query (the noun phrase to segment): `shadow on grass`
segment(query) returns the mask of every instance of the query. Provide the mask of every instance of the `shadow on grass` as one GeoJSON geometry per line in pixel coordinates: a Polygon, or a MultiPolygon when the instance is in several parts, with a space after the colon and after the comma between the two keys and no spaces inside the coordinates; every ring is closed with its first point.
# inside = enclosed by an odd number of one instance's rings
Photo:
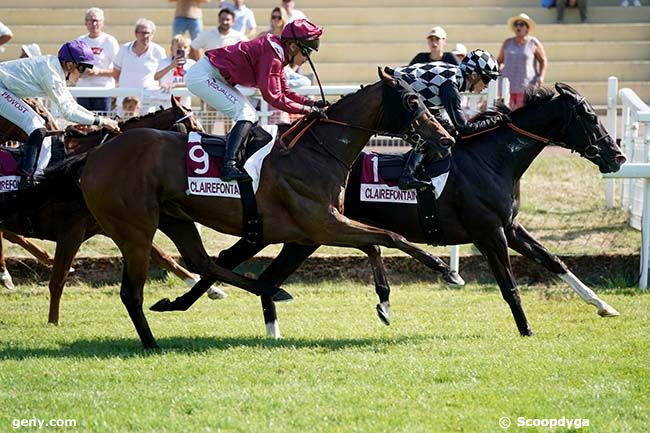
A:
{"type": "Polygon", "coordinates": [[[90,358],[94,359],[133,358],[155,356],[163,356],[167,354],[198,354],[218,350],[228,350],[236,348],[252,348],[264,350],[275,349],[319,349],[319,352],[334,352],[351,348],[355,349],[384,350],[386,346],[410,345],[427,341],[442,341],[464,339],[479,339],[485,337],[480,335],[466,334],[451,335],[443,334],[439,335],[422,335],[402,336],[395,338],[354,338],[328,339],[290,338],[275,340],[264,337],[175,337],[161,338],[157,340],[161,348],[153,350],[144,350],[138,340],[121,338],[101,339],[82,339],[67,343],[61,343],[59,348],[0,348],[0,360],[19,360],[33,358],[90,358]]]}

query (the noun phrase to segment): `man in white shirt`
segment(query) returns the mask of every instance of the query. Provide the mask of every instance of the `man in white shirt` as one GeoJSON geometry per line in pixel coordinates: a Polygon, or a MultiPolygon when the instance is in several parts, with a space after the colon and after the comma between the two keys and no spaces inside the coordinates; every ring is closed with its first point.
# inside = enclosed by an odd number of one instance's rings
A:
{"type": "Polygon", "coordinates": [[[221,7],[229,9],[234,13],[234,22],[232,26],[233,29],[244,34],[249,38],[253,38],[256,34],[257,26],[253,11],[245,5],[245,0],[234,0],[232,3],[228,2],[222,2],[221,7]]]}
{"type": "MultiPolygon", "coordinates": [[[[121,46],[114,61],[114,76],[118,83],[119,87],[145,89],[154,89],[158,88],[158,82],[154,79],[154,75],[158,69],[158,65],[166,56],[164,49],[159,45],[152,41],[155,31],[155,25],[152,21],[142,18],[137,20],[135,27],[135,33],[136,39],[121,46]]],[[[117,106],[122,107],[122,98],[118,98],[117,106]]],[[[142,110],[146,111],[145,106],[142,110]]]]}
{"type": "Polygon", "coordinates": [[[202,50],[202,51],[219,48],[231,45],[241,41],[246,41],[249,39],[242,33],[232,29],[232,25],[234,21],[235,16],[233,12],[226,8],[222,8],[219,13],[219,27],[200,33],[198,37],[191,42],[191,47],[197,50],[202,50]]]}
{"type": "Polygon", "coordinates": [[[283,0],[282,3],[283,8],[285,9],[289,18],[288,23],[292,22],[298,19],[308,19],[303,12],[295,8],[295,2],[292,0],[283,0]]]}
{"type": "MultiPolygon", "coordinates": [[[[104,24],[104,14],[102,9],[96,8],[89,8],[85,14],[85,25],[88,30],[88,34],[80,36],[79,39],[85,42],[92,50],[95,57],[93,69],[88,69],[77,82],[77,86],[84,87],[114,88],[115,86],[113,63],[119,49],[119,45],[115,37],[103,32],[104,24]]],[[[93,98],[85,97],[79,97],[76,101],[84,107],[93,111],[97,111],[105,113],[111,111],[112,97],[97,97],[93,98]]]]}

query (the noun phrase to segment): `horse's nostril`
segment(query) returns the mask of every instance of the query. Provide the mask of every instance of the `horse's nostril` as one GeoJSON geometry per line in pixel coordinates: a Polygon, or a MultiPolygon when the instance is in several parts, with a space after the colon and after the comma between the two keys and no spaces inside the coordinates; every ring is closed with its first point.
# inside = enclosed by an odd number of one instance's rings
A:
{"type": "Polygon", "coordinates": [[[455,139],[452,137],[442,137],[440,141],[441,145],[445,147],[450,147],[454,145],[455,143],[455,139]]]}
{"type": "Polygon", "coordinates": [[[624,155],[617,155],[615,158],[616,163],[620,165],[624,164],[627,160],[626,156],[624,155]]]}

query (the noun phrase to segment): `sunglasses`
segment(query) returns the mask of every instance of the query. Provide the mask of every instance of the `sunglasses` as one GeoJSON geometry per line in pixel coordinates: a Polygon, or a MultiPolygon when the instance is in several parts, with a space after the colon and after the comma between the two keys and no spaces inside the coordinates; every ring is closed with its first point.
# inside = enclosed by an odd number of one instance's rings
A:
{"type": "Polygon", "coordinates": [[[273,20],[281,20],[282,18],[282,16],[278,15],[272,15],[271,18],[273,20]]]}
{"type": "Polygon", "coordinates": [[[516,22],[514,24],[515,27],[528,27],[527,23],[520,21],[516,22]]]}
{"type": "Polygon", "coordinates": [[[79,72],[83,74],[86,70],[91,69],[92,69],[92,66],[84,64],[77,64],[76,68],[79,72]]]}

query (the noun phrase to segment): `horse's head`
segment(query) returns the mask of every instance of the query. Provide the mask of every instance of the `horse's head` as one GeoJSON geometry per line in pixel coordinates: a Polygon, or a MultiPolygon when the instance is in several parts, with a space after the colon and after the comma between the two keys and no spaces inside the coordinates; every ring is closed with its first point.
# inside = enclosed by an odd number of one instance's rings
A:
{"type": "Polygon", "coordinates": [[[562,130],[563,140],[567,147],[575,151],[598,166],[601,173],[606,173],[618,171],[621,165],[625,162],[626,158],[613,138],[609,135],[591,106],[584,97],[567,84],[556,83],[555,87],[561,98],[567,102],[569,109],[569,115],[562,130]]]}
{"type": "Polygon", "coordinates": [[[190,108],[183,107],[172,95],[171,100],[172,107],[170,108],[178,115],[173,125],[174,127],[183,126],[178,129],[182,130],[184,126],[185,132],[192,131],[196,131],[203,132],[205,131],[200,122],[196,117],[190,108]]]}
{"type": "Polygon", "coordinates": [[[454,138],[450,135],[428,110],[415,91],[404,80],[391,76],[379,67],[378,72],[383,84],[382,101],[384,125],[390,132],[404,134],[404,140],[418,150],[425,146],[432,148],[430,152],[440,158],[447,156],[455,142],[454,138]]]}

